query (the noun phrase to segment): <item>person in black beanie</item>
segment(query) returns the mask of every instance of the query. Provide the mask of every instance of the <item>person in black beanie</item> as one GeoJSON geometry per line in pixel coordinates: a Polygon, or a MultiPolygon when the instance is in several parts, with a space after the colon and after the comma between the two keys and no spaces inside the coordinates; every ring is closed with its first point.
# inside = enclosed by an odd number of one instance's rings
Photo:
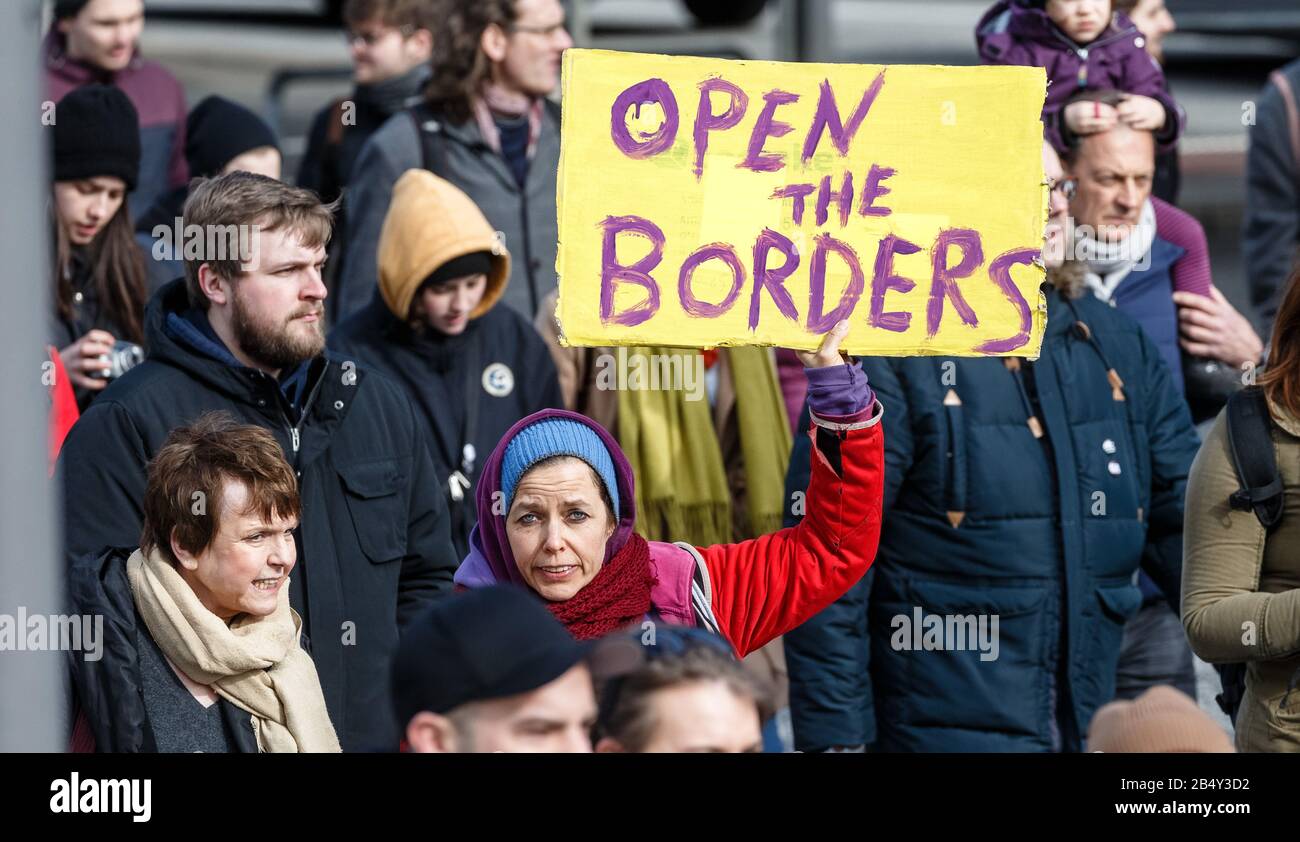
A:
{"type": "MultiPolygon", "coordinates": [[[[212,94],[190,110],[186,123],[185,155],[191,176],[207,178],[235,171],[250,172],[280,180],[282,159],[278,140],[272,128],[256,113],[240,104],[212,94]]],[[[181,256],[166,246],[175,240],[175,229],[189,191],[188,184],[167,193],[136,221],[137,238],[150,256],[148,263],[149,287],[151,292],[184,273],[181,256]]]]}
{"type": "Polygon", "coordinates": [[[139,45],[145,25],[145,0],[59,0],[53,4],[53,18],[42,47],[44,71],[44,99],[57,103],[71,91],[88,84],[111,84],[127,95],[136,109],[140,136],[141,152],[137,182],[128,199],[133,219],[138,217],[170,190],[189,181],[184,157],[186,100],[183,86],[165,67],[142,56],[139,45]]]}
{"type": "Polygon", "coordinates": [[[139,359],[145,297],[145,268],[142,254],[134,241],[126,195],[138,182],[141,152],[137,112],[127,95],[114,86],[89,85],[68,93],[56,106],[53,134],[52,241],[55,247],[53,285],[54,308],[50,330],[51,343],[57,350],[82,408],[115,377],[139,359]]]}
{"type": "Polygon", "coordinates": [[[381,237],[379,286],[369,306],[343,320],[329,333],[329,346],[343,358],[356,360],[402,385],[427,426],[430,448],[450,514],[451,537],[461,559],[470,552],[470,532],[479,518],[473,488],[483,461],[510,427],[524,417],[545,408],[561,408],[564,402],[553,360],[533,326],[513,310],[496,305],[508,282],[511,256],[476,205],[457,187],[425,170],[410,170],[398,182],[381,237]]]}
{"type": "Polygon", "coordinates": [[[472,589],[437,602],[407,625],[393,663],[391,684],[394,713],[403,733],[403,749],[423,753],[521,752],[540,753],[587,753],[592,751],[590,731],[598,712],[592,680],[611,680],[634,670],[642,661],[641,647],[630,638],[616,637],[586,642],[575,640],[536,597],[519,588],[500,586],[472,589]]]}
{"type": "Polygon", "coordinates": [[[281,157],[278,140],[270,126],[256,113],[233,101],[214,95],[206,98],[191,110],[188,116],[186,154],[192,176],[208,177],[235,171],[245,171],[263,175],[279,180],[281,175],[281,157]]]}

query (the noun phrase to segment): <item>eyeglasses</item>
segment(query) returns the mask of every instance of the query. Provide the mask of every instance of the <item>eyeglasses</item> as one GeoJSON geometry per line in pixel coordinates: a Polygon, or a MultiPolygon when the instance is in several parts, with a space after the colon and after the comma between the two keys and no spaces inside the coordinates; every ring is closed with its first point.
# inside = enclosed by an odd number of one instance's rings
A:
{"type": "Polygon", "coordinates": [[[395,32],[404,38],[408,37],[415,31],[409,25],[397,29],[385,27],[367,32],[361,32],[353,30],[345,30],[343,34],[345,44],[351,47],[359,41],[367,48],[371,48],[391,33],[395,32]]]}
{"type": "Polygon", "coordinates": [[[565,23],[562,21],[557,23],[545,26],[535,26],[512,24],[509,28],[511,32],[534,34],[550,39],[555,37],[565,31],[565,23]]]}
{"type": "Polygon", "coordinates": [[[1077,190],[1077,180],[1068,178],[1059,180],[1049,180],[1049,188],[1051,192],[1059,192],[1067,201],[1071,200],[1075,197],[1077,190]]]}

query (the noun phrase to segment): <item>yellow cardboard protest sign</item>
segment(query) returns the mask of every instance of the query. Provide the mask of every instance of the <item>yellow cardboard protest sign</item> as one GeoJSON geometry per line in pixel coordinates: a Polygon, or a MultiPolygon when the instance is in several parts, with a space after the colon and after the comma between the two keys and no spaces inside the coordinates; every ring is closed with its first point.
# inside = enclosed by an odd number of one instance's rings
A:
{"type": "Polygon", "coordinates": [[[739,61],[572,49],[564,53],[562,140],[558,183],[560,324],[565,344],[705,347],[752,344],[813,348],[840,317],[852,324],[843,349],[863,355],[1038,355],[1046,320],[1041,253],[1047,198],[1041,155],[1046,73],[1037,67],[890,66],[739,61]]]}

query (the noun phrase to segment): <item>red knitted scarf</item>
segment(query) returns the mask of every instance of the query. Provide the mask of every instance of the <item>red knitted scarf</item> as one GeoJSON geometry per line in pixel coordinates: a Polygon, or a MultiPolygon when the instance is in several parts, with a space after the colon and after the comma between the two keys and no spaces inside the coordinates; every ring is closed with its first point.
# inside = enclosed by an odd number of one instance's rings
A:
{"type": "Polygon", "coordinates": [[[620,551],[604,565],[594,578],[571,598],[563,602],[548,602],[547,607],[575,638],[582,640],[593,639],[641,620],[651,608],[651,590],[656,581],[651,572],[648,541],[633,532],[620,551]]]}

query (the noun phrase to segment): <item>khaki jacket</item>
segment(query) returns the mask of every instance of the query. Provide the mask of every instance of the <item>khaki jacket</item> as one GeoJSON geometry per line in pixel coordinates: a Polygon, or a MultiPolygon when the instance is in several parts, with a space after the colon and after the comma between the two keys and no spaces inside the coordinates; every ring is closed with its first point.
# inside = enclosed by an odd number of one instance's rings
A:
{"type": "Polygon", "coordinates": [[[1225,413],[1220,414],[1194,462],[1187,487],[1182,594],[1182,617],[1192,648],[1204,660],[1221,663],[1247,661],[1247,686],[1236,725],[1237,748],[1242,751],[1300,752],[1300,687],[1287,696],[1287,686],[1300,665],[1300,420],[1270,403],[1274,423],[1272,435],[1279,469],[1285,488],[1285,508],[1280,524],[1267,533],[1253,512],[1232,510],[1227,499],[1239,486],[1231,456],[1225,413]]]}

